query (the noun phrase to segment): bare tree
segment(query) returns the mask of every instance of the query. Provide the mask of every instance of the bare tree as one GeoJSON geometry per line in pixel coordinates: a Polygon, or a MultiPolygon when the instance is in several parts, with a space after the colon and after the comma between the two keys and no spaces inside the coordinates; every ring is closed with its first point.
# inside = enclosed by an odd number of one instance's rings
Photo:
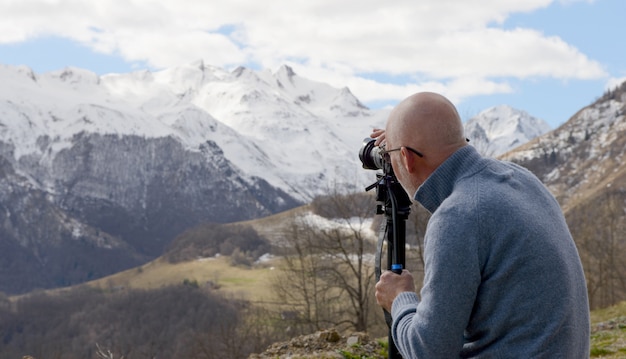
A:
{"type": "Polygon", "coordinates": [[[605,273],[602,274],[603,280],[603,284],[602,289],[599,293],[599,305],[603,307],[615,304],[620,301],[626,299],[626,282],[624,276],[626,273],[626,259],[624,255],[626,247],[626,243],[624,221],[625,210],[623,193],[615,192],[607,192],[604,196],[603,215],[599,218],[599,247],[603,248],[602,259],[602,266],[605,273]]]}
{"type": "Polygon", "coordinates": [[[414,205],[407,222],[407,232],[406,236],[408,248],[407,249],[407,268],[411,270],[416,280],[419,280],[420,286],[423,278],[425,264],[424,257],[424,238],[427,224],[430,217],[430,213],[426,209],[419,205],[414,205]]]}
{"type": "Polygon", "coordinates": [[[120,359],[124,359],[124,356],[122,356],[116,357],[113,352],[112,352],[108,349],[103,349],[97,342],[96,344],[96,355],[98,358],[105,359],[114,359],[118,358],[120,359]]]}
{"type": "Polygon", "coordinates": [[[283,235],[283,253],[284,269],[276,281],[274,289],[279,299],[289,307],[290,311],[299,313],[295,321],[303,325],[305,331],[319,330],[332,326],[342,329],[366,331],[370,322],[374,281],[374,256],[375,247],[370,227],[375,207],[373,197],[369,194],[347,195],[334,192],[328,196],[314,200],[312,207],[314,212],[311,216],[294,219],[293,225],[283,235]]]}
{"type": "Polygon", "coordinates": [[[575,235],[586,277],[589,300],[591,309],[609,306],[626,299],[626,258],[624,254],[626,250],[626,226],[624,205],[626,196],[623,190],[618,190],[607,192],[595,201],[594,211],[586,210],[580,210],[573,214],[570,221],[572,230],[575,235]]]}
{"type": "Polygon", "coordinates": [[[317,247],[327,260],[321,269],[321,273],[325,281],[333,284],[349,304],[346,313],[336,324],[340,325],[344,323],[358,331],[367,331],[370,306],[370,297],[374,284],[374,271],[372,258],[373,248],[363,237],[362,231],[352,223],[345,223],[346,227],[323,229],[319,231],[319,239],[317,247]]]}
{"type": "Polygon", "coordinates": [[[311,229],[295,220],[290,227],[282,233],[283,241],[280,253],[283,264],[273,283],[274,293],[282,304],[281,312],[283,319],[293,325],[288,329],[296,334],[312,332],[326,327],[332,323],[330,310],[333,302],[338,300],[331,290],[331,285],[322,280],[321,269],[324,261],[320,253],[314,252],[316,237],[311,229]]]}

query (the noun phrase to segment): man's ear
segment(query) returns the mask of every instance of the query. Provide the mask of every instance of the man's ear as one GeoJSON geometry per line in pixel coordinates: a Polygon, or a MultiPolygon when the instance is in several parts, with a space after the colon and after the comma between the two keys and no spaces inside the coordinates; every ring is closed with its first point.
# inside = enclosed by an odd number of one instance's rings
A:
{"type": "Polygon", "coordinates": [[[416,165],[417,165],[416,161],[418,157],[417,155],[403,147],[401,149],[401,161],[403,166],[404,166],[408,173],[414,173],[416,170],[416,165]]]}

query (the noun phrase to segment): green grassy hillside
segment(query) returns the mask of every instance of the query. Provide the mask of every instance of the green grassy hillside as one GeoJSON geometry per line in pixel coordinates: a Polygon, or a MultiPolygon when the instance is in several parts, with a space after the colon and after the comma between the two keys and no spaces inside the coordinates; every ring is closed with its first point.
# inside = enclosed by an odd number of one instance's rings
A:
{"type": "Polygon", "coordinates": [[[86,285],[106,290],[139,289],[154,289],[170,285],[190,282],[202,287],[208,287],[216,289],[223,293],[236,296],[254,302],[260,302],[271,301],[271,278],[274,272],[272,260],[249,268],[231,265],[229,257],[221,256],[213,258],[206,258],[172,264],[162,258],[157,259],[142,266],[124,271],[104,278],[87,283],[86,285]]]}
{"type": "Polygon", "coordinates": [[[626,301],[619,304],[608,308],[592,311],[591,315],[592,323],[591,346],[591,358],[626,358],[626,301]]]}

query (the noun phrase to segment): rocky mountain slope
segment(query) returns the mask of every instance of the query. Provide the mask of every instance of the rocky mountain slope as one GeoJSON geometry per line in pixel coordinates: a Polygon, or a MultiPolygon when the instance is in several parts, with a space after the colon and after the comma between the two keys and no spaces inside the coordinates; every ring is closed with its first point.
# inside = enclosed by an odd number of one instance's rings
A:
{"type": "MultiPolygon", "coordinates": [[[[613,182],[620,179],[626,168],[623,161],[626,150],[626,84],[622,84],[621,88],[614,94],[606,94],[591,105],[583,108],[559,128],[524,145],[516,150],[504,155],[504,158],[522,164],[536,174],[553,192],[566,211],[598,191],[612,187],[613,182]]],[[[618,187],[623,184],[618,180],[618,187]]]]}

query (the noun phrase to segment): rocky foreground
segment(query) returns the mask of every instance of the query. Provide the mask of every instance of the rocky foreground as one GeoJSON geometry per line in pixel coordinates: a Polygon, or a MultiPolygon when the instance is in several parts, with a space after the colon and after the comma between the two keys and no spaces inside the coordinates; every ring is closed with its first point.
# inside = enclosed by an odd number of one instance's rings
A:
{"type": "Polygon", "coordinates": [[[248,359],[332,359],[336,358],[341,359],[349,358],[382,359],[387,358],[387,339],[370,339],[368,334],[362,333],[355,333],[345,336],[340,335],[335,329],[330,329],[317,332],[313,334],[297,337],[285,342],[281,342],[273,344],[261,354],[251,354],[248,359]]]}

